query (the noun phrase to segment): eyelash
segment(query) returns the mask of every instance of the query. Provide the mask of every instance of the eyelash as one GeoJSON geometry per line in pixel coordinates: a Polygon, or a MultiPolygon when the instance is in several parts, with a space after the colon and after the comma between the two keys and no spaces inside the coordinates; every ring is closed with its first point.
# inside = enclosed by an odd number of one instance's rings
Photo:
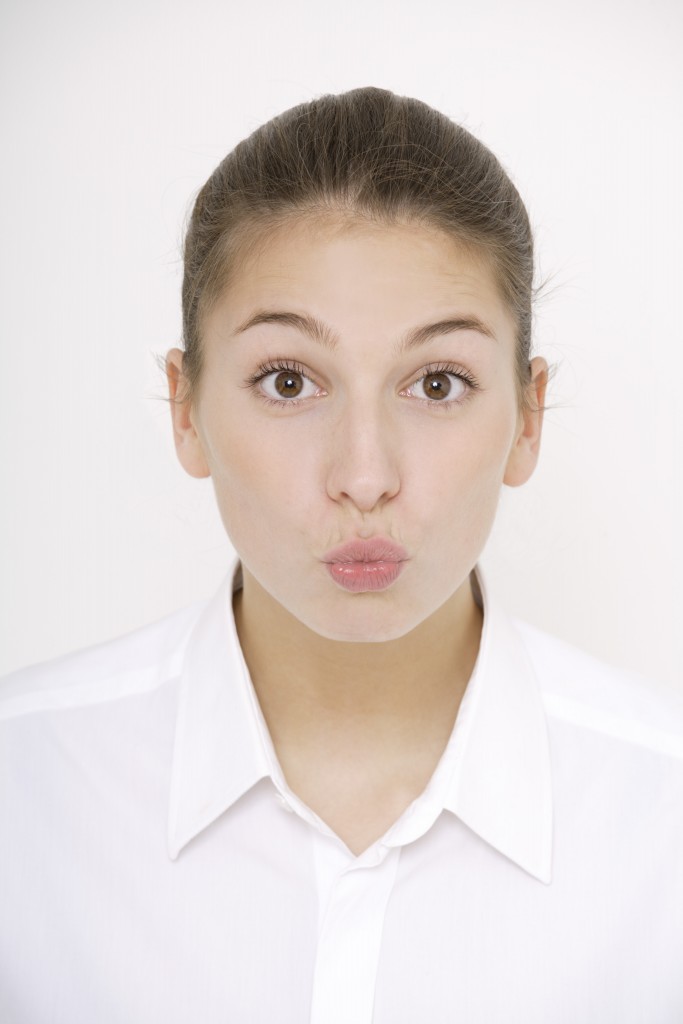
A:
{"type": "MultiPolygon", "coordinates": [[[[432,407],[437,407],[442,411],[449,411],[464,404],[480,386],[475,376],[457,364],[445,362],[425,366],[420,375],[409,386],[413,386],[426,376],[443,373],[452,375],[463,381],[468,388],[461,398],[449,402],[445,401],[431,400],[427,398],[413,400],[432,407]]],[[[256,371],[245,380],[244,387],[256,391],[260,382],[271,374],[282,372],[296,373],[312,382],[304,367],[295,361],[277,360],[261,364],[256,371]]],[[[309,399],[274,399],[260,392],[259,398],[268,405],[278,407],[299,405],[309,399]]]]}

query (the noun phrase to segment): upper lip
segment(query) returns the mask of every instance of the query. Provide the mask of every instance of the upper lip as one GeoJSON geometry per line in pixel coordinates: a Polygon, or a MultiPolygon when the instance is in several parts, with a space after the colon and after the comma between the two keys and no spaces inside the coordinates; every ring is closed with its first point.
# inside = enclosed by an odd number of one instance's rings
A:
{"type": "Polygon", "coordinates": [[[366,562],[385,561],[398,562],[409,558],[406,550],[400,545],[388,539],[380,537],[365,539],[355,538],[328,551],[323,557],[324,562],[366,562]]]}

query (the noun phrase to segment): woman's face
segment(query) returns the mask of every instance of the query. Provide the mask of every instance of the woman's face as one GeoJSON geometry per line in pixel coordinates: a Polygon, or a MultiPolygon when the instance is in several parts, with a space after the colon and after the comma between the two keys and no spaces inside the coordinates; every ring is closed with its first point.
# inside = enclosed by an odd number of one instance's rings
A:
{"type": "MultiPolygon", "coordinates": [[[[211,475],[222,519],[247,575],[259,585],[255,588],[319,635],[335,640],[374,641],[397,639],[425,621],[467,582],[492,526],[502,483],[521,485],[532,473],[537,457],[542,414],[520,413],[514,374],[515,326],[486,265],[438,230],[410,225],[388,227],[329,219],[321,222],[298,221],[275,230],[237,271],[207,319],[203,335],[203,372],[195,408],[172,406],[177,449],[182,464],[194,477],[211,475]],[[402,546],[407,556],[395,581],[379,590],[350,591],[334,580],[324,558],[331,548],[358,538],[384,538],[402,546]]],[[[546,365],[540,358],[532,361],[533,395],[542,404],[546,365]]],[[[169,352],[169,365],[181,367],[180,349],[169,352]]]]}

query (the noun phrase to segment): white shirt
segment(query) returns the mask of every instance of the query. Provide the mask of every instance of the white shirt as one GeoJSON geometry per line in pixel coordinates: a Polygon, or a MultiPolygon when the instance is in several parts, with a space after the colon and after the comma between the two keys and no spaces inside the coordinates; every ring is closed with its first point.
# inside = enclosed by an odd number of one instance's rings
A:
{"type": "Polygon", "coordinates": [[[237,560],[215,596],[113,641],[17,672],[0,681],[0,1015],[3,1024],[261,1024],[680,1024],[683,1020],[683,723],[681,714],[640,683],[528,625],[510,619],[491,599],[477,569],[485,622],[479,654],[451,738],[427,789],[380,839],[357,858],[289,789],[279,767],[239,645],[232,612],[232,590],[242,582],[237,560]]]}

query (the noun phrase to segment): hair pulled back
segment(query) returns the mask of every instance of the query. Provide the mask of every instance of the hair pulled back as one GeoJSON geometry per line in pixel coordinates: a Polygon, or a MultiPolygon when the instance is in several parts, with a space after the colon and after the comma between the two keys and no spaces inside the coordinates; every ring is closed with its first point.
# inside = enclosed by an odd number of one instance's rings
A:
{"type": "Polygon", "coordinates": [[[382,223],[414,222],[436,227],[487,256],[517,326],[516,377],[521,403],[529,375],[533,282],[533,239],[527,212],[517,190],[492,152],[468,131],[422,101],[367,86],[336,95],[329,94],[291,108],[259,127],[223,159],[197,195],[185,237],[183,294],[184,398],[194,401],[202,367],[201,329],[205,317],[226,286],[237,258],[270,227],[292,216],[312,216],[332,211],[367,217],[382,223]]]}

